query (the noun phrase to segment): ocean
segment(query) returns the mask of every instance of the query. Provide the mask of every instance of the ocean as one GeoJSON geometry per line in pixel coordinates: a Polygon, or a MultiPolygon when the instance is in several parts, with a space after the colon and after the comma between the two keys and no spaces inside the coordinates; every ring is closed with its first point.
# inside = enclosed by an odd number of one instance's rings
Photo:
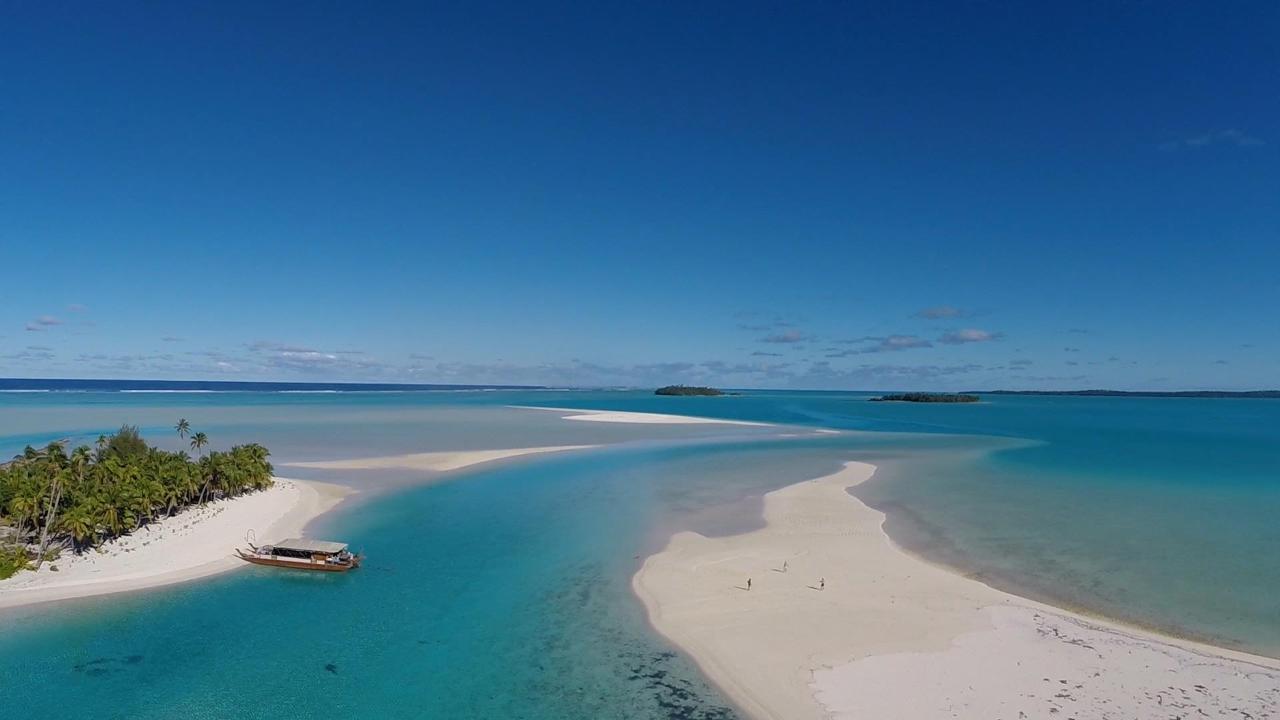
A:
{"type": "Polygon", "coordinates": [[[373,392],[341,388],[216,388],[193,394],[178,388],[97,387],[51,392],[0,392],[0,457],[59,438],[85,443],[124,424],[137,424],[152,441],[177,447],[171,425],[183,416],[219,445],[254,440],[270,447],[280,475],[346,481],[366,491],[360,501],[321,520],[315,534],[348,540],[370,558],[361,571],[330,578],[256,568],[159,590],[10,611],[0,616],[0,716],[159,718],[631,718],[721,720],[738,714],[693,666],[650,629],[628,583],[639,562],[679,529],[727,535],[758,527],[761,494],[833,470],[849,459],[876,463],[881,471],[856,494],[889,514],[888,531],[903,546],[1004,588],[1078,609],[1270,656],[1280,652],[1280,402],[1269,400],[989,396],[976,405],[870,404],[867,393],[756,391],[720,398],[669,398],[638,391],[388,388],[373,392]],[[335,474],[284,467],[287,462],[438,450],[598,443],[601,449],[473,469],[444,484],[417,487],[409,470],[335,474]],[[585,424],[513,405],[672,413],[774,423],[783,427],[585,424]]]}

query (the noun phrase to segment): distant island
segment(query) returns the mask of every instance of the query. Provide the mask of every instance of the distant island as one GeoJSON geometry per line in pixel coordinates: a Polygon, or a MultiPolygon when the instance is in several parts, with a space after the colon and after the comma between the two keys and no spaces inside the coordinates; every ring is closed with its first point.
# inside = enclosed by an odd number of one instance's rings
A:
{"type": "Polygon", "coordinates": [[[659,388],[655,391],[655,395],[670,396],[720,396],[726,394],[718,389],[707,387],[676,385],[672,385],[659,388]]]}
{"type": "Polygon", "coordinates": [[[1236,391],[1215,391],[1211,390],[1189,391],[1123,391],[1094,389],[1092,390],[1002,390],[982,391],[983,394],[1006,395],[1083,396],[1110,397],[1151,397],[1174,398],[1247,398],[1280,399],[1280,390],[1236,391]]]}
{"type": "Polygon", "coordinates": [[[871,402],[903,402],[926,403],[970,403],[980,401],[980,396],[971,394],[931,393],[917,392],[907,393],[891,394],[870,398],[871,402]]]}

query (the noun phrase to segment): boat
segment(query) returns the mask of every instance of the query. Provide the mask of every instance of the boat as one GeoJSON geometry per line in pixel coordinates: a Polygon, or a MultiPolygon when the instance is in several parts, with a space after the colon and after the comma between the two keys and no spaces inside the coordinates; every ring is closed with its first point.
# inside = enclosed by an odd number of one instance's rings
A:
{"type": "Polygon", "coordinates": [[[249,550],[236,549],[237,555],[243,560],[255,564],[306,570],[334,572],[343,572],[359,567],[362,557],[349,551],[347,543],[299,538],[290,538],[271,544],[259,546],[249,543],[249,550]]]}

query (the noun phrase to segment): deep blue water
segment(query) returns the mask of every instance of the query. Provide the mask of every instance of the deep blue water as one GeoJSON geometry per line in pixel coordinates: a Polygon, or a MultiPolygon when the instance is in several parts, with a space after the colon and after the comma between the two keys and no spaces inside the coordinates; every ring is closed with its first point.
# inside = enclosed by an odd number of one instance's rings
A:
{"type": "Polygon", "coordinates": [[[532,389],[536,386],[506,385],[455,385],[433,384],[278,382],[147,380],[93,379],[56,379],[0,378],[0,391],[23,392],[218,392],[305,392],[316,393],[339,392],[393,392],[491,390],[510,389],[532,389]]]}
{"type": "MultiPolygon", "coordinates": [[[[719,398],[662,398],[639,392],[506,391],[461,393],[0,393],[0,454],[59,437],[88,438],[129,421],[166,443],[179,414],[224,443],[256,438],[272,448],[278,464],[318,457],[348,457],[445,448],[605,442],[606,449],[474,471],[446,484],[393,490],[322,521],[315,533],[351,540],[371,558],[360,572],[328,579],[254,569],[173,588],[0,615],[0,688],[22,717],[195,717],[728,718],[734,712],[686,661],[650,631],[627,583],[639,560],[677,529],[736,533],[757,524],[760,493],[833,470],[848,458],[876,462],[882,472],[858,495],[891,513],[890,532],[912,549],[983,574],[995,583],[1108,614],[1274,655],[1280,654],[1280,456],[1280,403],[1267,401],[999,396],[978,405],[941,406],[867,403],[865,394],[766,392],[719,398]],[[562,421],[553,413],[506,409],[510,405],[598,408],[713,416],[854,431],[780,439],[754,428],[619,426],[562,421]],[[61,687],[58,704],[47,703],[47,688],[61,687]]],[[[371,488],[387,478],[371,474],[347,479],[371,488]]]]}

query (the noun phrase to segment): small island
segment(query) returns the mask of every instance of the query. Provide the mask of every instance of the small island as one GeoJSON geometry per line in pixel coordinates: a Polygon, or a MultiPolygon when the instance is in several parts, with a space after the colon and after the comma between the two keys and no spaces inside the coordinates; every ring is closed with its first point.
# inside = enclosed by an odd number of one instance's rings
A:
{"type": "Polygon", "coordinates": [[[707,387],[676,385],[671,385],[659,388],[655,391],[655,395],[668,396],[721,396],[725,394],[718,389],[707,387]]]}
{"type": "Polygon", "coordinates": [[[969,394],[935,393],[912,392],[908,393],[890,394],[869,399],[873,402],[902,402],[925,403],[971,403],[980,401],[980,396],[969,394]]]}
{"type": "Polygon", "coordinates": [[[1163,391],[1127,391],[1096,389],[1087,390],[995,390],[981,391],[987,394],[1006,395],[1034,395],[1057,396],[1095,397],[1177,398],[1226,399],[1240,398],[1251,399],[1280,399],[1280,390],[1229,391],[1207,390],[1163,391]]]}
{"type": "Polygon", "coordinates": [[[161,450],[145,442],[136,426],[124,426],[112,436],[100,436],[93,448],[85,444],[68,451],[64,442],[53,442],[40,449],[28,446],[23,453],[0,465],[0,579],[50,563],[55,571],[60,554],[67,551],[78,555],[195,506],[270,488],[274,483],[268,448],[255,444],[237,446],[225,451],[207,451],[208,437],[202,432],[192,432],[185,418],[175,426],[179,436],[198,456],[161,450]]]}

